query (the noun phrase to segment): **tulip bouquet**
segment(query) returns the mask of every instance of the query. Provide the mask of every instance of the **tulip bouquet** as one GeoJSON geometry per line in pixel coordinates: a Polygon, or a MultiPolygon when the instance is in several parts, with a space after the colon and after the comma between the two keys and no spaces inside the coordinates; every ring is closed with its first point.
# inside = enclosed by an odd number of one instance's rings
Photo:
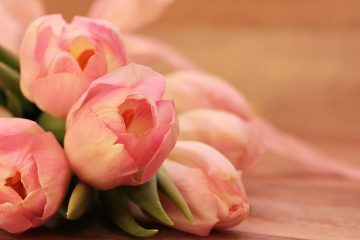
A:
{"type": "Polygon", "coordinates": [[[224,80],[201,71],[196,65],[168,46],[154,40],[130,33],[136,29],[153,20],[170,4],[171,0],[99,0],[94,2],[87,17],[75,17],[69,24],[59,15],[43,15],[42,7],[38,1],[32,0],[31,8],[25,9],[12,1],[0,1],[0,16],[9,28],[6,34],[0,33],[0,103],[0,228],[11,233],[20,233],[43,224],[57,213],[68,220],[78,220],[94,208],[101,208],[124,232],[136,236],[147,237],[156,234],[157,229],[145,229],[138,222],[139,217],[154,221],[179,230],[206,237],[212,229],[225,229],[239,224],[249,214],[250,204],[241,180],[242,174],[250,171],[261,157],[263,151],[269,151],[284,157],[302,162],[315,171],[334,174],[352,179],[360,180],[360,172],[329,158],[297,139],[278,130],[265,120],[255,114],[244,97],[224,80]],[[150,67],[159,66],[168,70],[164,76],[150,67]]]}

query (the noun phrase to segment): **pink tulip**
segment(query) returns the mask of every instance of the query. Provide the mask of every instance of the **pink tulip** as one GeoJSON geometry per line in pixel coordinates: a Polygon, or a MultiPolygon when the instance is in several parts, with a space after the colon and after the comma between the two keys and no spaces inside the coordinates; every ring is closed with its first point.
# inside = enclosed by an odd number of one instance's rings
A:
{"type": "Polygon", "coordinates": [[[140,184],[149,180],[156,172],[174,146],[178,135],[178,124],[172,101],[161,100],[165,86],[165,80],[161,75],[146,67],[139,65],[131,64],[125,67],[120,68],[92,83],[89,88],[73,107],[70,112],[67,119],[67,130],[64,142],[66,151],[73,171],[85,182],[99,189],[110,189],[122,184],[140,184]]]}
{"type": "Polygon", "coordinates": [[[247,101],[238,91],[218,77],[193,70],[185,70],[181,71],[176,71],[173,73],[166,76],[166,90],[164,98],[176,99],[176,111],[179,113],[189,110],[200,108],[210,108],[228,111],[236,114],[245,120],[250,120],[252,116],[251,109],[247,101]]]}
{"type": "Polygon", "coordinates": [[[20,43],[21,38],[28,24],[33,20],[38,17],[42,16],[44,12],[44,8],[39,0],[28,0],[25,4],[21,4],[17,1],[9,0],[0,0],[0,19],[1,25],[0,44],[14,53],[18,53],[19,49],[20,43]]]}
{"type": "Polygon", "coordinates": [[[247,197],[240,178],[240,175],[226,158],[219,152],[207,145],[199,142],[185,141],[179,141],[167,160],[164,164],[165,167],[189,206],[194,218],[192,224],[184,217],[176,206],[165,195],[161,195],[161,201],[165,210],[174,223],[173,228],[183,231],[202,236],[207,236],[213,228],[218,229],[222,229],[232,227],[237,225],[245,219],[249,211],[249,206],[247,197]]]}
{"type": "Polygon", "coordinates": [[[111,24],[102,20],[93,20],[81,17],[75,17],[70,24],[66,24],[61,15],[48,15],[40,18],[31,23],[26,32],[23,40],[20,52],[21,70],[21,87],[22,91],[27,98],[34,102],[43,110],[57,117],[65,117],[71,107],[75,102],[85,91],[91,82],[109,72],[126,63],[124,49],[119,37],[118,33],[111,24]]]}
{"type": "Polygon", "coordinates": [[[179,140],[184,140],[199,141],[208,144],[219,151],[228,159],[232,162],[236,169],[246,171],[252,168],[257,162],[262,152],[262,146],[261,137],[256,127],[250,122],[246,122],[233,113],[218,110],[208,109],[198,109],[187,111],[179,115],[179,121],[181,129],[179,137],[179,140]]]}
{"type": "Polygon", "coordinates": [[[0,118],[4,118],[11,117],[11,115],[7,110],[0,106],[0,118]]]}
{"type": "Polygon", "coordinates": [[[63,150],[51,133],[43,131],[36,123],[29,120],[14,118],[0,118],[0,180],[2,184],[0,190],[0,228],[12,233],[20,233],[30,228],[36,227],[42,224],[55,214],[58,210],[66,193],[70,177],[70,172],[66,158],[63,150]]]}
{"type": "Polygon", "coordinates": [[[88,14],[89,17],[98,18],[103,18],[112,22],[119,27],[120,31],[133,31],[138,29],[156,20],[162,13],[174,0],[106,0],[96,0],[92,5],[88,14]]]}
{"type": "Polygon", "coordinates": [[[162,42],[150,38],[137,35],[133,34],[124,34],[124,42],[127,50],[128,56],[130,61],[138,63],[145,65],[159,68],[166,70],[192,69],[196,69],[197,67],[192,61],[188,59],[175,49],[168,45],[162,42]]]}
{"type": "Polygon", "coordinates": [[[291,135],[278,130],[267,121],[257,116],[253,113],[249,104],[239,91],[234,88],[225,81],[217,77],[198,71],[182,70],[171,74],[166,77],[167,81],[165,99],[173,99],[176,104],[176,109],[178,113],[194,109],[203,108],[207,108],[228,111],[235,114],[245,121],[250,122],[257,127],[261,135],[265,150],[267,150],[280,156],[300,162],[306,165],[315,172],[334,174],[351,179],[360,180],[360,170],[351,167],[323,154],[304,142],[291,135]]]}

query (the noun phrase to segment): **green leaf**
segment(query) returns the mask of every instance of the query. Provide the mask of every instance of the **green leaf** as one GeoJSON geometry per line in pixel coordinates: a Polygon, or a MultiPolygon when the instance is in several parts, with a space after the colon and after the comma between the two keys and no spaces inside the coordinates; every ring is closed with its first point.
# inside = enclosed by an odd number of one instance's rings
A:
{"type": "Polygon", "coordinates": [[[11,92],[7,90],[4,92],[6,98],[6,102],[5,106],[11,113],[14,117],[22,117],[23,115],[23,110],[22,105],[18,98],[11,92]]]}
{"type": "Polygon", "coordinates": [[[20,70],[20,66],[19,61],[17,56],[16,56],[8,50],[4,48],[4,47],[0,45],[0,61],[5,63],[7,65],[14,69],[15,71],[19,72],[20,70]]]}
{"type": "Polygon", "coordinates": [[[103,192],[99,194],[102,205],[105,209],[107,213],[113,220],[120,229],[129,234],[138,237],[150,237],[156,234],[159,231],[156,229],[146,229],[140,226],[135,220],[130,211],[129,206],[129,201],[127,197],[121,189],[115,189],[103,192]]]}
{"type": "Polygon", "coordinates": [[[13,69],[7,65],[3,62],[0,62],[0,88],[11,91],[15,94],[17,95],[21,94],[20,90],[19,81],[20,77],[18,72],[17,72],[13,69]]]}
{"type": "Polygon", "coordinates": [[[142,209],[165,225],[172,226],[173,223],[164,210],[161,204],[157,187],[157,179],[155,175],[150,181],[144,184],[136,186],[126,186],[122,187],[124,191],[130,199],[132,201],[142,208],[142,209]]]}
{"type": "Polygon", "coordinates": [[[193,217],[191,211],[182,195],[166,171],[164,167],[161,167],[157,173],[157,182],[158,180],[159,189],[169,197],[179,209],[186,218],[191,222],[193,221],[193,217]]]}
{"type": "Polygon", "coordinates": [[[64,137],[65,133],[65,120],[63,119],[56,118],[46,113],[42,113],[37,120],[37,121],[46,131],[50,131],[54,134],[58,141],[62,144],[63,142],[64,137]]]}
{"type": "Polygon", "coordinates": [[[5,107],[6,107],[7,101],[5,92],[0,90],[0,105],[4,106],[5,107]]]}
{"type": "Polygon", "coordinates": [[[14,99],[17,99],[16,102],[19,102],[23,111],[21,111],[21,115],[20,116],[16,114],[15,115],[19,117],[23,116],[24,114],[26,118],[33,119],[34,114],[36,116],[39,111],[36,106],[27,100],[23,95],[20,89],[19,80],[20,77],[18,72],[17,72],[2,62],[0,62],[0,90],[2,90],[7,95],[11,92],[11,96],[10,99],[7,99],[8,104],[13,104],[14,99]]]}
{"type": "Polygon", "coordinates": [[[80,218],[90,210],[95,204],[95,190],[86,184],[81,182],[79,182],[75,187],[72,192],[69,200],[66,213],[65,218],[69,220],[76,220],[80,218]]]}

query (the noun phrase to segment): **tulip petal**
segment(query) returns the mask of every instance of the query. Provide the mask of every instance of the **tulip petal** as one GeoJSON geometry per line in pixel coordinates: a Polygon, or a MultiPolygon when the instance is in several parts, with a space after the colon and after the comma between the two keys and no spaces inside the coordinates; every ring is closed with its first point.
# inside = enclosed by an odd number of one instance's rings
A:
{"type": "Polygon", "coordinates": [[[2,34],[0,34],[0,44],[11,52],[14,53],[18,53],[22,32],[22,28],[21,23],[19,23],[15,17],[10,14],[2,3],[1,1],[0,4],[0,22],[2,23],[2,34]]]}
{"type": "Polygon", "coordinates": [[[68,128],[65,137],[65,150],[69,158],[71,167],[79,177],[83,181],[90,185],[103,190],[115,187],[122,183],[123,179],[122,178],[137,171],[138,167],[133,159],[124,148],[123,144],[116,144],[117,138],[95,114],[87,111],[80,117],[68,128]],[[86,151],[78,151],[79,149],[87,147],[86,151]],[[99,164],[98,160],[101,160],[101,164],[99,164]]]}
{"type": "Polygon", "coordinates": [[[360,170],[340,162],[337,160],[330,157],[326,156],[309,145],[293,136],[290,135],[277,129],[265,120],[257,117],[254,121],[257,127],[258,126],[263,135],[263,141],[266,149],[274,153],[287,158],[293,160],[297,161],[307,166],[312,170],[316,172],[328,174],[332,174],[351,179],[359,181],[360,179],[360,170]]]}
{"type": "Polygon", "coordinates": [[[108,72],[113,71],[116,67],[126,65],[126,60],[124,52],[124,46],[120,39],[114,26],[110,23],[106,21],[98,20],[95,21],[89,18],[76,16],[73,19],[70,25],[68,25],[67,29],[70,39],[74,39],[75,36],[86,36],[91,39],[102,45],[106,58],[106,62],[110,64],[107,70],[108,72]]]}
{"type": "Polygon", "coordinates": [[[138,36],[134,34],[125,34],[124,37],[124,41],[130,61],[149,66],[155,66],[159,64],[163,64],[172,70],[191,69],[197,69],[196,65],[189,59],[188,59],[180,53],[177,50],[166,44],[157,40],[147,37],[142,36],[138,36]]]}
{"type": "Polygon", "coordinates": [[[187,220],[175,204],[164,194],[160,194],[162,205],[164,206],[166,213],[170,216],[174,223],[174,228],[187,232],[202,236],[207,236],[216,223],[219,221],[216,214],[216,203],[207,178],[205,174],[199,169],[189,167],[173,161],[165,161],[164,166],[173,179],[177,187],[187,202],[194,217],[192,224],[187,220]]]}
{"type": "Polygon", "coordinates": [[[226,228],[234,226],[240,223],[247,215],[249,211],[249,206],[247,197],[239,175],[235,169],[231,164],[223,155],[213,148],[203,143],[192,141],[179,141],[174,149],[169,156],[169,160],[165,162],[164,166],[189,205],[194,217],[193,223],[184,221],[184,217],[180,218],[179,213],[174,211],[174,204],[167,202],[162,203],[166,211],[175,223],[175,228],[202,236],[207,236],[212,228],[226,228]],[[170,211],[166,208],[170,205],[170,211]]]}
{"type": "Polygon", "coordinates": [[[145,1],[139,0],[96,0],[91,7],[89,11],[88,16],[95,18],[103,18],[108,20],[114,23],[118,26],[120,30],[125,31],[133,31],[138,29],[156,20],[173,0],[149,0],[145,1]]]}
{"type": "Polygon", "coordinates": [[[43,15],[44,15],[45,11],[44,7],[41,1],[39,0],[27,0],[26,4],[19,4],[18,2],[11,0],[2,0],[0,4],[13,16],[13,18],[17,20],[22,26],[22,27],[26,27],[31,21],[43,15]]]}
{"type": "Polygon", "coordinates": [[[135,175],[133,180],[135,184],[143,183],[149,180],[156,172],[160,167],[166,157],[174,147],[178,136],[179,128],[172,101],[160,101],[157,103],[158,111],[158,126],[150,130],[146,135],[146,137],[140,138],[133,136],[127,136],[126,148],[134,158],[139,166],[143,166],[143,170],[139,172],[135,175]],[[138,151],[138,149],[143,149],[143,151],[138,151]],[[154,156],[150,159],[149,161],[149,156],[154,156]]]}
{"type": "Polygon", "coordinates": [[[215,148],[227,157],[232,162],[236,169],[246,171],[252,168],[257,162],[262,152],[261,136],[256,127],[250,122],[245,122],[236,115],[225,111],[206,109],[198,109],[187,111],[179,115],[179,120],[181,128],[179,139],[182,140],[199,141],[207,144],[215,148]]]}
{"type": "Polygon", "coordinates": [[[1,215],[0,220],[0,224],[1,228],[11,233],[21,233],[32,227],[32,222],[20,214],[21,211],[19,211],[19,206],[15,206],[9,203],[4,203],[0,205],[0,211],[1,215]],[[11,219],[11,221],[8,220],[11,219]]]}
{"type": "MultiPolygon", "coordinates": [[[[90,85],[88,89],[79,99],[73,106],[71,110],[73,112],[75,112],[91,99],[94,95],[102,97],[109,91],[116,89],[132,95],[142,95],[153,101],[157,101],[161,99],[164,93],[165,89],[165,80],[161,74],[155,72],[149,68],[141,65],[130,64],[128,65],[117,69],[111,73],[104,76],[98,79],[90,85]],[[99,94],[101,91],[103,94],[99,94]]],[[[67,121],[71,122],[72,118],[71,113],[67,121]]]]}
{"type": "Polygon", "coordinates": [[[167,99],[173,99],[176,103],[176,110],[180,113],[189,110],[199,108],[210,108],[228,111],[239,115],[243,120],[251,120],[251,110],[249,105],[245,98],[234,88],[221,79],[214,76],[199,72],[200,71],[186,71],[184,70],[175,72],[166,76],[166,90],[164,98],[167,99]]]}
{"type": "Polygon", "coordinates": [[[70,178],[70,172],[66,157],[63,150],[57,142],[55,138],[52,133],[45,133],[35,139],[32,147],[33,149],[33,156],[37,164],[39,180],[41,186],[43,190],[46,197],[46,203],[43,214],[42,218],[47,219],[53,215],[59,208],[64,196],[65,196],[70,178]]]}

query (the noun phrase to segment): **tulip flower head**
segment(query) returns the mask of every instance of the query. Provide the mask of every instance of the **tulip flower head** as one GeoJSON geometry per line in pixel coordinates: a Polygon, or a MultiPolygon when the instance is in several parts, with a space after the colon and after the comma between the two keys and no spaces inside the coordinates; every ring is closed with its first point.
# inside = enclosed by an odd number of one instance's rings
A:
{"type": "Polygon", "coordinates": [[[66,151],[73,171],[79,176],[81,180],[98,189],[110,189],[122,184],[140,184],[149,180],[156,172],[176,143],[178,132],[178,123],[172,101],[161,100],[165,86],[165,80],[161,75],[146,67],[139,65],[131,64],[114,71],[92,83],[87,91],[72,108],[67,119],[67,130],[64,142],[66,151]]]}
{"type": "Polygon", "coordinates": [[[189,206],[194,218],[193,222],[189,222],[181,213],[177,207],[165,196],[161,194],[161,201],[167,214],[171,218],[174,223],[173,228],[183,231],[202,236],[207,236],[213,228],[222,229],[238,225],[247,215],[249,211],[249,205],[247,197],[240,178],[241,175],[223,155],[213,148],[203,143],[191,141],[179,141],[164,164],[165,167],[189,206]]]}
{"type": "Polygon", "coordinates": [[[224,156],[232,162],[236,169],[243,171],[247,171],[254,167],[261,155],[263,148],[260,133],[255,125],[251,122],[244,121],[236,115],[232,113],[224,111],[209,109],[198,109],[187,111],[179,115],[179,121],[181,128],[179,139],[180,140],[200,141],[209,145],[221,152],[224,156]]]}
{"type": "Polygon", "coordinates": [[[289,134],[278,129],[266,120],[258,116],[252,111],[250,106],[245,97],[236,89],[220,78],[199,71],[191,70],[180,70],[166,76],[167,81],[165,99],[173,99],[176,103],[176,109],[178,113],[201,108],[205,108],[226,111],[235,114],[244,121],[251,123],[261,135],[261,139],[264,145],[264,150],[292,160],[297,161],[309,167],[312,171],[322,173],[339,175],[346,178],[360,180],[360,173],[359,169],[355,169],[331,157],[327,156],[306,143],[289,134]]]}
{"type": "Polygon", "coordinates": [[[57,212],[67,191],[68,184],[70,179],[70,170],[63,150],[51,133],[43,131],[36,123],[29,120],[14,118],[0,118],[0,224],[0,228],[12,233],[20,233],[30,228],[40,226],[57,212]]]}
{"type": "Polygon", "coordinates": [[[80,17],[75,17],[71,23],[67,24],[60,15],[50,15],[39,18],[30,24],[24,36],[20,51],[21,73],[21,90],[26,97],[37,104],[39,108],[55,116],[62,118],[66,116],[70,108],[75,102],[85,91],[92,81],[121,66],[125,65],[126,61],[123,45],[120,39],[119,35],[114,26],[104,20],[97,20],[80,17]]]}

